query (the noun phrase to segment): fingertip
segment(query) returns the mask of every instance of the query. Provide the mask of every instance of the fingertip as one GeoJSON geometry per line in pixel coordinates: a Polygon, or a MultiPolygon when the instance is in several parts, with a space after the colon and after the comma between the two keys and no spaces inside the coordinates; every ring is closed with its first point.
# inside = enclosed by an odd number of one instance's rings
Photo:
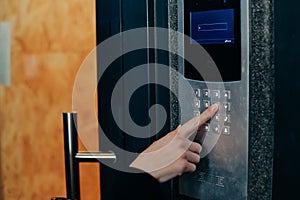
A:
{"type": "Polygon", "coordinates": [[[210,108],[211,113],[212,112],[216,112],[219,108],[219,103],[214,103],[210,108]]]}
{"type": "Polygon", "coordinates": [[[197,171],[195,170],[197,169],[195,164],[192,164],[191,167],[191,172],[197,171]]]}
{"type": "Polygon", "coordinates": [[[199,154],[198,153],[197,158],[198,159],[196,163],[197,164],[200,162],[201,158],[199,154]]]}
{"type": "Polygon", "coordinates": [[[202,149],[202,146],[197,142],[193,142],[195,143],[195,153],[201,154],[200,153],[202,149]]]}
{"type": "Polygon", "coordinates": [[[196,164],[189,162],[187,162],[184,168],[185,168],[184,171],[185,172],[192,172],[196,171],[196,164]]]}
{"type": "MultiPolygon", "coordinates": [[[[205,120],[209,120],[211,118],[218,112],[219,108],[219,103],[215,103],[212,105],[206,110],[205,111],[203,114],[204,114],[203,117],[207,119],[205,120]]],[[[198,116],[202,117],[202,115],[200,115],[198,116]]]]}

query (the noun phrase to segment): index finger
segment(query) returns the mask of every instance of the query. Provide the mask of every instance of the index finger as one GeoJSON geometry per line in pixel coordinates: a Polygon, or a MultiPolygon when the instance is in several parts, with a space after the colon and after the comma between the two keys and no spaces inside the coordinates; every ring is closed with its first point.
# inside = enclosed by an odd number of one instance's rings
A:
{"type": "Polygon", "coordinates": [[[190,120],[180,127],[179,131],[179,135],[183,137],[188,138],[194,133],[198,130],[199,127],[209,120],[215,115],[219,108],[219,107],[218,103],[215,103],[198,116],[195,117],[190,120]]]}

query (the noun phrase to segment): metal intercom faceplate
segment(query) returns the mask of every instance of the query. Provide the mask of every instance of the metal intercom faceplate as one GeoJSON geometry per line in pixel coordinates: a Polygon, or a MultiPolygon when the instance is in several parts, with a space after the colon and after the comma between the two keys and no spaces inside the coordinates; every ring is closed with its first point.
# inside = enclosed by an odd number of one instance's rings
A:
{"type": "MultiPolygon", "coordinates": [[[[206,151],[197,167],[197,172],[186,174],[179,178],[179,194],[181,199],[222,200],[223,199],[247,199],[248,150],[248,119],[249,111],[248,107],[249,91],[248,87],[249,73],[249,37],[248,0],[243,1],[225,0],[185,0],[183,1],[178,1],[178,29],[192,38],[189,43],[180,41],[178,46],[184,49],[198,44],[202,45],[214,61],[222,77],[223,81],[219,81],[203,79],[200,74],[196,74],[192,67],[188,63],[183,61],[178,68],[182,72],[193,88],[195,93],[196,98],[189,100],[187,104],[180,106],[186,106],[192,111],[190,117],[199,114],[214,102],[220,103],[221,111],[211,121],[201,127],[195,139],[203,145],[204,152],[206,151]],[[217,138],[217,142],[212,146],[205,141],[205,137],[212,137],[217,138]]],[[[184,91],[181,91],[181,86],[179,85],[179,95],[184,95],[184,91]]]]}

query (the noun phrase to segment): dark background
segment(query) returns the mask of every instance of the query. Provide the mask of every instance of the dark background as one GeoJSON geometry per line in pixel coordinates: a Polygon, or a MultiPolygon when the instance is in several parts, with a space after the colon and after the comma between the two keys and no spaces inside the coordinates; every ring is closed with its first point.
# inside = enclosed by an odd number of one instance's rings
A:
{"type": "Polygon", "coordinates": [[[300,164],[299,160],[300,150],[300,128],[299,123],[300,103],[300,80],[299,76],[300,72],[300,52],[299,48],[300,42],[300,2],[293,0],[286,0],[278,1],[274,1],[275,7],[275,69],[276,87],[275,110],[275,144],[273,188],[273,200],[290,199],[298,199],[299,197],[300,164]]]}

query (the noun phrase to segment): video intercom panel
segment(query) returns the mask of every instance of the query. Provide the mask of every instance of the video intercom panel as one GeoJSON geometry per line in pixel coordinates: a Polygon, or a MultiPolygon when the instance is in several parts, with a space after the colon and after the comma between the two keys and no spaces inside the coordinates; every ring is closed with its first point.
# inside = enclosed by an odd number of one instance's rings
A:
{"type": "MultiPolygon", "coordinates": [[[[248,28],[249,24],[248,15],[248,0],[183,0],[178,3],[178,11],[179,27],[185,35],[189,36],[190,40],[184,40],[181,46],[183,49],[185,56],[198,45],[202,46],[213,61],[213,65],[218,69],[221,79],[210,76],[205,77],[200,74],[191,63],[186,60],[182,61],[182,66],[178,69],[183,72],[184,78],[190,83],[196,95],[186,103],[183,108],[191,111],[189,115],[183,117],[183,121],[201,113],[207,108],[214,103],[219,103],[220,107],[219,112],[208,122],[199,129],[194,139],[202,145],[201,160],[195,172],[186,174],[179,178],[179,199],[223,200],[234,199],[247,199],[248,153],[248,119],[249,111],[248,106],[249,92],[248,88],[249,70],[249,55],[248,28]]],[[[185,96],[185,92],[179,84],[179,95],[185,96]]],[[[209,64],[203,64],[203,68],[210,68],[209,64]]]]}

